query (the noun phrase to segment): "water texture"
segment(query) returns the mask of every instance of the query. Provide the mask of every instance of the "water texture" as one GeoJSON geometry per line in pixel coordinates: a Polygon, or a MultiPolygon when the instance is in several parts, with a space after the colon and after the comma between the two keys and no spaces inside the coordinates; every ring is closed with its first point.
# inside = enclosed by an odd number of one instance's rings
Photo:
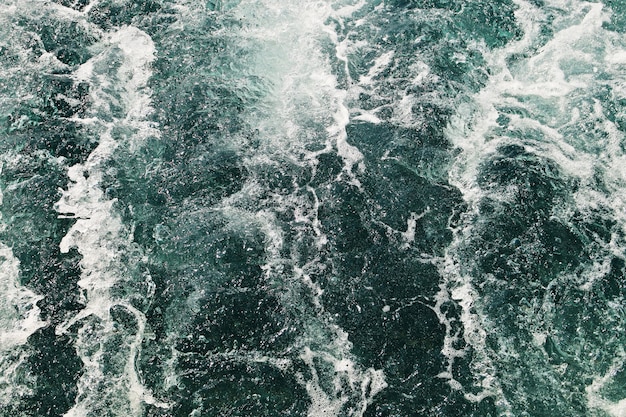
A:
{"type": "Polygon", "coordinates": [[[537,0],[0,0],[0,417],[481,417],[626,416],[626,3],[621,1],[537,0]]]}

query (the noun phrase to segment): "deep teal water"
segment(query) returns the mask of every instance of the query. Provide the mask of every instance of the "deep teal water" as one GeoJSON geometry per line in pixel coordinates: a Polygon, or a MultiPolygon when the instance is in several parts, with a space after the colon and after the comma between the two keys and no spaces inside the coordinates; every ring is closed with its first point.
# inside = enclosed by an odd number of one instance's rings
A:
{"type": "Polygon", "coordinates": [[[337,0],[333,1],[247,0],[54,0],[0,0],[0,417],[308,416],[313,417],[626,416],[626,2],[565,0],[337,0]]]}

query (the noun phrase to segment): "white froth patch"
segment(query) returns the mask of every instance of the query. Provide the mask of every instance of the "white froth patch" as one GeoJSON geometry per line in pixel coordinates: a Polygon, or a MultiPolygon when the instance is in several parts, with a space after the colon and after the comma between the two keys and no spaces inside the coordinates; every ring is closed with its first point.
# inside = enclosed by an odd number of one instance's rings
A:
{"type": "Polygon", "coordinates": [[[607,412],[613,417],[626,417],[626,398],[623,399],[616,403],[611,403],[604,405],[603,409],[607,412]]]}
{"type": "Polygon", "coordinates": [[[40,309],[35,305],[42,297],[27,289],[19,284],[19,261],[13,254],[9,247],[0,242],[0,353],[26,343],[29,336],[47,323],[40,320],[40,309]]]}
{"type": "Polygon", "coordinates": [[[412,212],[407,220],[407,228],[405,232],[401,232],[401,237],[403,242],[401,248],[405,249],[409,248],[412,243],[414,242],[415,238],[415,234],[417,226],[417,221],[424,217],[430,210],[428,207],[423,213],[419,214],[412,212]]]}
{"type": "Polygon", "coordinates": [[[359,109],[360,113],[359,115],[352,117],[352,120],[355,120],[362,121],[374,124],[379,124],[383,121],[371,112],[370,111],[366,111],[359,109]]]}
{"type": "Polygon", "coordinates": [[[148,116],[152,110],[150,96],[150,92],[146,90],[148,81],[152,74],[150,67],[155,58],[155,46],[151,38],[145,32],[133,27],[126,27],[117,31],[112,34],[109,41],[113,44],[117,44],[124,54],[125,59],[123,65],[118,71],[118,76],[125,85],[127,108],[126,121],[137,120],[141,120],[148,116]]]}
{"type": "Polygon", "coordinates": [[[334,11],[333,14],[336,17],[349,17],[359,10],[368,3],[366,0],[360,0],[354,4],[349,4],[342,7],[334,11]]]}
{"type": "Polygon", "coordinates": [[[607,57],[607,62],[612,65],[626,65],[626,51],[621,50],[623,51],[617,51],[607,57]]]}
{"type": "MultiPolygon", "coordinates": [[[[122,222],[112,209],[114,201],[106,200],[100,186],[102,175],[100,165],[105,161],[115,148],[116,144],[107,131],[101,137],[99,144],[89,157],[85,164],[75,165],[68,170],[68,175],[73,184],[68,190],[63,192],[62,198],[55,207],[59,213],[69,214],[78,220],[61,240],[60,247],[61,253],[67,253],[71,247],[76,247],[83,256],[81,264],[85,272],[78,285],[87,290],[92,299],[96,292],[110,288],[118,280],[113,267],[118,262],[121,246],[118,240],[124,234],[122,222]]],[[[99,306],[107,311],[108,306],[99,306]]]]}
{"type": "Polygon", "coordinates": [[[430,68],[426,63],[420,61],[412,65],[412,72],[417,73],[417,75],[413,78],[412,83],[414,85],[421,85],[430,78],[435,76],[431,75],[430,68]]]}
{"type": "MultiPolygon", "coordinates": [[[[118,277],[115,271],[122,249],[128,242],[128,234],[119,217],[112,208],[114,201],[106,199],[100,185],[103,173],[103,166],[118,145],[110,131],[117,125],[130,124],[137,128],[144,127],[140,118],[147,115],[150,110],[150,92],[145,88],[151,73],[149,66],[155,55],[154,45],[148,35],[136,28],[126,27],[113,32],[108,38],[103,51],[78,68],[73,75],[76,79],[89,82],[94,86],[92,94],[94,101],[103,100],[115,100],[107,93],[103,93],[104,89],[113,89],[119,94],[119,98],[125,103],[126,115],[125,119],[106,123],[98,145],[90,155],[85,163],[69,167],[68,175],[73,184],[62,196],[55,209],[65,217],[73,217],[78,220],[62,240],[60,246],[62,252],[67,253],[71,247],[76,247],[83,256],[81,264],[85,271],[79,285],[87,290],[90,305],[85,309],[102,317],[108,309],[106,303],[97,306],[93,304],[102,297],[107,298],[106,290],[116,282],[118,277]],[[109,74],[103,65],[118,48],[122,53],[122,63],[115,73],[109,74]]],[[[108,116],[106,103],[100,103],[95,111],[105,109],[105,114],[94,113],[96,120],[103,116],[108,116]]]]}
{"type": "MultiPolygon", "coordinates": [[[[357,165],[359,172],[363,172],[365,168],[363,162],[364,156],[357,147],[350,145],[347,141],[346,127],[350,121],[350,117],[348,109],[344,104],[339,104],[337,111],[333,116],[336,124],[327,128],[327,131],[331,137],[334,137],[338,155],[344,160],[344,172],[350,177],[353,184],[360,188],[360,183],[353,172],[353,167],[357,165]]],[[[344,98],[346,95],[345,91],[337,94],[344,98]]]]}
{"type": "Polygon", "coordinates": [[[477,296],[476,292],[469,282],[464,283],[466,284],[453,289],[451,293],[451,298],[456,301],[462,308],[462,320],[465,326],[465,337],[469,344],[473,346],[480,346],[484,345],[486,337],[486,332],[479,323],[480,319],[476,314],[472,312],[477,296]]]}
{"type": "MultiPolygon", "coordinates": [[[[577,3],[567,6],[573,8],[572,16],[578,16],[578,23],[567,22],[554,25],[561,30],[531,58],[519,65],[513,74],[506,66],[506,57],[513,53],[523,52],[534,42],[533,37],[538,36],[538,28],[532,7],[524,2],[517,2],[521,8],[515,13],[525,29],[524,38],[490,54],[489,60],[495,70],[488,85],[475,98],[475,105],[462,105],[447,130],[448,137],[464,151],[451,171],[451,182],[459,187],[469,201],[477,201],[481,193],[474,183],[478,166],[487,154],[494,152],[503,139],[488,134],[497,126],[498,106],[510,106],[537,112],[534,100],[553,103],[554,118],[542,122],[526,116],[510,115],[510,128],[525,131],[538,131],[545,135],[542,142],[533,142],[531,151],[557,162],[566,174],[586,180],[591,179],[598,164],[598,156],[581,152],[578,148],[586,144],[577,143],[577,137],[562,135],[561,131],[571,125],[575,127],[582,115],[575,104],[594,81],[594,64],[603,59],[609,67],[612,62],[621,63],[619,48],[612,49],[609,55],[603,51],[606,44],[602,23],[608,18],[601,4],[577,3]],[[570,72],[572,65],[587,68],[587,72],[570,72]]],[[[620,136],[619,141],[624,136],[605,123],[604,129],[612,136],[620,136]]],[[[609,162],[613,167],[606,172],[619,172],[618,164],[609,162]]],[[[593,110],[599,119],[606,120],[601,110],[593,110]]],[[[613,160],[622,152],[608,152],[613,160]]]]}
{"type": "MultiPolygon", "coordinates": [[[[570,102],[592,85],[594,74],[593,65],[604,56],[588,46],[588,42],[604,45],[602,23],[608,19],[600,4],[581,3],[569,6],[574,7],[573,15],[581,15],[579,23],[563,27],[538,53],[516,67],[515,72],[507,68],[506,57],[513,53],[524,52],[533,42],[533,36],[537,36],[538,29],[533,22],[533,12],[523,1],[516,13],[526,30],[525,38],[511,44],[505,49],[488,53],[494,73],[486,87],[476,97],[476,106],[469,112],[462,110],[454,117],[447,133],[454,143],[466,152],[462,157],[467,169],[463,169],[465,178],[475,178],[477,164],[489,148],[495,149],[502,139],[495,137],[489,143],[485,140],[493,129],[497,127],[498,106],[511,106],[537,113],[544,117],[545,110],[534,107],[541,101],[554,103],[553,110],[555,115],[551,120],[540,122],[531,118],[511,115],[510,129],[531,130],[535,129],[546,136],[544,144],[536,143],[534,151],[559,163],[567,174],[581,178],[589,178],[594,172],[595,156],[584,155],[571,145],[576,140],[560,133],[567,125],[564,119],[574,123],[578,113],[575,107],[569,112],[570,102]],[[580,73],[571,68],[581,66],[589,71],[580,73]]],[[[470,184],[467,180],[453,178],[456,182],[470,184]]]]}
{"type": "Polygon", "coordinates": [[[106,36],[102,46],[103,50],[80,66],[72,75],[76,80],[90,83],[92,88],[90,95],[92,105],[89,111],[89,117],[80,121],[91,124],[96,123],[100,120],[114,119],[112,115],[111,105],[123,106],[125,115],[123,119],[110,122],[111,126],[121,123],[135,130],[135,142],[150,135],[158,136],[159,132],[155,128],[146,118],[153,110],[151,103],[151,91],[147,85],[152,73],[151,65],[155,58],[156,51],[153,41],[145,32],[131,26],[118,29],[106,36]],[[109,62],[119,62],[119,66],[113,72],[109,68],[109,62]]]}
{"type": "Polygon", "coordinates": [[[368,74],[360,77],[359,83],[363,85],[369,85],[373,83],[373,78],[380,74],[391,62],[394,55],[394,51],[389,51],[376,58],[373,65],[368,72],[368,74]]]}
{"type": "Polygon", "coordinates": [[[314,359],[317,355],[307,347],[301,355],[301,359],[309,366],[312,375],[312,379],[305,382],[305,388],[311,401],[311,404],[307,413],[307,417],[317,417],[338,416],[343,406],[348,399],[340,396],[333,398],[321,388],[318,374],[314,364],[314,359]]]}
{"type": "Polygon", "coordinates": [[[271,0],[264,0],[260,2],[243,1],[233,10],[233,14],[249,24],[241,35],[259,50],[254,56],[249,71],[272,84],[271,94],[266,95],[255,111],[251,111],[247,118],[250,125],[256,126],[263,142],[265,153],[269,155],[282,155],[292,160],[297,159],[299,163],[312,163],[319,151],[312,152],[306,149],[309,143],[325,140],[326,147],[322,152],[335,149],[344,162],[343,174],[355,185],[360,185],[353,171],[353,167],[363,170],[363,156],[358,149],[347,142],[346,126],[350,120],[350,113],[346,107],[346,92],[337,87],[337,80],[324,56],[319,43],[327,35],[335,45],[336,56],[347,65],[347,43],[338,41],[334,28],[326,23],[330,17],[341,19],[366,4],[362,2],[335,11],[330,3],[285,4],[271,0]]]}
{"type": "Polygon", "coordinates": [[[337,417],[345,415],[352,417],[363,417],[374,396],[387,387],[383,371],[370,368],[364,371],[359,370],[351,359],[336,357],[327,352],[315,352],[306,347],[300,357],[308,365],[311,372],[312,378],[306,382],[300,381],[305,387],[311,401],[311,405],[307,413],[307,417],[337,417]],[[335,373],[333,377],[333,392],[329,393],[321,387],[320,378],[328,375],[319,375],[314,364],[314,359],[320,359],[333,365],[335,373]],[[354,395],[359,398],[360,409],[345,410],[344,406],[354,395]],[[350,389],[346,391],[346,383],[350,389]]]}
{"type": "Polygon", "coordinates": [[[131,234],[114,208],[115,201],[106,199],[101,186],[105,164],[123,140],[132,151],[134,143],[149,135],[159,134],[145,118],[151,111],[150,90],[146,87],[151,74],[150,66],[155,56],[154,44],[147,34],[134,27],[124,27],[107,35],[100,46],[101,52],[79,67],[73,74],[74,79],[90,83],[90,96],[93,104],[85,121],[100,131],[99,143],[83,164],[74,165],[67,170],[72,183],[55,206],[61,217],[75,218],[76,222],[60,242],[61,253],[75,247],[82,256],[81,264],[82,272],[78,285],[83,289],[85,308],[72,318],[56,328],[57,333],[63,333],[76,322],[82,323],[76,345],[77,351],[84,365],[84,371],[78,383],[77,403],[66,413],[66,417],[82,416],[114,397],[121,408],[118,412],[130,416],[141,416],[144,402],[163,408],[168,405],[156,401],[141,383],[136,371],[136,362],[144,335],[146,320],[142,313],[123,300],[116,300],[109,291],[116,283],[128,278],[128,266],[121,263],[122,254],[130,252],[131,234]],[[103,340],[115,331],[109,310],[115,306],[122,307],[137,320],[137,333],[125,335],[120,351],[126,358],[125,366],[113,375],[102,373],[103,340]],[[122,138],[114,138],[112,133],[117,127],[133,132],[122,138]],[[112,104],[124,108],[124,116],[117,118],[111,110],[112,104]],[[112,67],[109,62],[120,63],[112,67]]]}
{"type": "Polygon", "coordinates": [[[92,58],[87,61],[78,67],[78,69],[72,73],[74,77],[77,81],[89,81],[94,74],[94,58],[92,58]]]}
{"type": "Polygon", "coordinates": [[[621,357],[617,357],[613,364],[605,375],[596,376],[590,385],[588,385],[585,389],[587,396],[587,402],[590,408],[600,410],[602,410],[612,417],[626,417],[626,398],[621,399],[620,401],[614,402],[602,397],[601,390],[613,379],[615,375],[624,365],[624,354],[622,350],[621,357]]]}
{"type": "MultiPolygon", "coordinates": [[[[603,113],[602,104],[592,96],[600,88],[609,86],[617,98],[624,93],[623,70],[626,63],[626,45],[621,36],[604,30],[602,26],[609,16],[601,4],[575,1],[548,1],[548,6],[568,11],[557,18],[552,26],[556,31],[555,36],[539,49],[533,58],[521,60],[509,69],[506,59],[513,54],[526,53],[537,45],[544,11],[526,1],[515,1],[519,8],[515,13],[524,30],[524,38],[498,50],[484,52],[492,75],[484,90],[474,96],[474,103],[461,104],[446,131],[447,136],[462,152],[450,172],[450,182],[459,188],[470,207],[466,222],[455,231],[455,240],[448,250],[446,261],[440,268],[444,279],[437,297],[436,310],[451,297],[462,307],[461,317],[465,330],[462,336],[474,348],[475,356],[472,372],[484,389],[477,394],[465,394],[470,401],[477,401],[489,395],[495,396],[497,405],[510,415],[510,407],[502,393],[494,366],[500,353],[490,351],[485,342],[485,333],[494,327],[481,311],[479,298],[472,284],[490,277],[466,277],[454,252],[472,235],[471,223],[478,218],[477,203],[487,194],[492,198],[506,198],[506,190],[498,189],[497,194],[477,186],[476,181],[480,165],[504,143],[518,143],[534,154],[556,163],[561,171],[570,177],[579,180],[580,185],[574,197],[574,204],[556,208],[555,213],[566,225],[575,210],[585,213],[598,209],[610,212],[626,231],[626,192],[624,188],[624,169],[626,159],[620,146],[625,136],[603,113]],[[541,132],[529,139],[497,133],[499,108],[519,109],[520,115],[503,112],[510,118],[509,132],[541,132]],[[600,174],[609,192],[598,190],[593,176],[600,174]],[[585,123],[592,123],[603,135],[592,135],[584,129],[585,123]]],[[[626,417],[626,399],[614,402],[602,397],[602,388],[612,382],[617,369],[623,365],[623,358],[619,358],[614,368],[587,387],[588,406],[614,416],[626,417]]],[[[592,290],[595,280],[607,274],[610,268],[610,254],[623,257],[623,248],[614,239],[596,252],[598,261],[589,265],[583,277],[570,277],[581,281],[580,290],[592,290]]],[[[447,329],[443,352],[450,362],[463,353],[452,348],[452,342],[460,335],[451,334],[448,320],[439,310],[438,317],[447,329]]],[[[532,328],[532,343],[539,349],[545,344],[547,334],[542,327],[532,328]]],[[[439,375],[455,385],[449,370],[439,375]]]]}

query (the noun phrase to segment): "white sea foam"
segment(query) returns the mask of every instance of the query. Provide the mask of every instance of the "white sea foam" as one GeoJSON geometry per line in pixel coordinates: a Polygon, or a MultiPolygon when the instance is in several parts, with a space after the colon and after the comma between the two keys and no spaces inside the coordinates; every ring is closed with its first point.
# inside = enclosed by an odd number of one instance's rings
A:
{"type": "Polygon", "coordinates": [[[322,2],[286,5],[267,1],[250,3],[244,1],[232,12],[250,24],[243,35],[261,49],[255,57],[256,64],[248,70],[271,82],[273,94],[267,96],[259,112],[251,114],[248,119],[251,125],[257,127],[266,146],[263,155],[282,153],[290,159],[299,154],[303,155],[300,163],[315,160],[316,155],[334,148],[344,161],[344,173],[352,183],[358,184],[353,168],[364,169],[361,152],[347,141],[346,126],[350,120],[350,114],[345,104],[346,92],[337,86],[337,80],[319,47],[323,36],[328,36],[335,45],[340,60],[342,45],[333,29],[325,23],[331,17],[341,18],[354,8],[362,7],[361,3],[334,10],[331,2],[322,2]],[[312,152],[304,149],[308,144],[326,141],[325,149],[312,152]],[[258,21],[249,17],[254,15],[258,21]],[[320,134],[325,131],[325,138],[320,134]]]}
{"type": "Polygon", "coordinates": [[[360,77],[359,82],[361,84],[367,85],[372,84],[373,80],[372,79],[383,71],[387,67],[389,66],[394,55],[394,51],[389,51],[376,58],[372,66],[369,70],[367,75],[360,77]]]}
{"type": "MultiPolygon", "coordinates": [[[[230,12],[244,23],[245,30],[238,34],[256,50],[247,71],[268,81],[272,88],[257,107],[246,116],[246,122],[258,129],[262,149],[247,159],[246,164],[250,171],[278,165],[283,159],[300,166],[309,165],[315,173],[317,156],[334,149],[343,161],[343,169],[339,177],[359,186],[356,173],[364,169],[362,153],[347,141],[346,127],[350,121],[350,113],[345,103],[347,99],[321,49],[322,42],[329,40],[334,45],[337,58],[345,61],[345,43],[340,42],[334,28],[326,23],[332,18],[342,20],[366,3],[346,2],[345,7],[334,7],[333,2],[309,2],[288,4],[271,0],[243,1],[230,12]]],[[[309,186],[294,185],[297,192],[287,195],[274,194],[271,201],[264,201],[265,208],[258,209],[255,219],[266,236],[267,263],[263,267],[268,283],[278,289],[285,308],[299,307],[304,311],[311,311],[311,316],[304,319],[308,327],[297,344],[301,350],[301,358],[309,367],[310,378],[299,374],[299,380],[309,395],[311,402],[307,415],[313,417],[349,415],[362,416],[374,396],[385,387],[384,376],[380,370],[363,369],[353,361],[347,335],[324,310],[320,298],[323,292],[319,284],[310,279],[312,274],[322,261],[315,257],[301,264],[296,250],[285,259],[280,223],[276,219],[275,211],[288,209],[293,212],[296,242],[312,235],[316,249],[322,249],[329,241],[322,231],[318,214],[320,203],[316,190],[309,186]],[[290,264],[293,276],[287,277],[281,272],[285,263],[290,264]],[[308,293],[314,309],[301,298],[300,292],[308,293]],[[330,365],[332,372],[318,365],[318,360],[330,365]],[[358,405],[356,409],[346,410],[347,402],[358,405]]],[[[243,190],[219,203],[224,210],[242,199],[257,196],[264,185],[250,182],[243,190]]]]}
{"type": "MultiPolygon", "coordinates": [[[[302,375],[298,375],[299,382],[304,385],[311,401],[311,405],[307,413],[307,417],[321,417],[345,415],[352,417],[363,417],[369,405],[377,394],[388,386],[382,371],[371,368],[361,371],[351,359],[336,357],[332,353],[315,351],[305,346],[300,358],[308,365],[311,375],[311,379],[305,380],[302,375]],[[321,378],[329,378],[328,374],[320,375],[315,363],[315,359],[331,364],[335,374],[331,377],[333,390],[330,392],[322,387],[326,385],[321,382],[321,378]],[[347,408],[346,404],[355,397],[359,399],[358,408],[347,408]]],[[[347,334],[337,327],[334,327],[338,337],[332,345],[339,347],[341,351],[349,350],[350,345],[347,339],[347,334]]]]}
{"type": "MultiPolygon", "coordinates": [[[[28,338],[41,328],[48,324],[41,319],[40,310],[37,304],[44,297],[35,293],[22,284],[21,266],[11,247],[0,241],[0,411],[9,410],[19,403],[20,399],[33,394],[32,389],[35,385],[34,377],[25,374],[32,351],[28,343],[28,338]]],[[[32,3],[8,1],[3,2],[0,8],[0,48],[3,52],[0,80],[0,113],[3,119],[21,106],[28,105],[37,99],[33,93],[38,86],[38,80],[32,75],[62,69],[64,65],[47,54],[37,57],[37,51],[33,44],[32,34],[15,22],[31,11],[32,3]]],[[[9,133],[9,137],[3,134],[2,141],[9,141],[3,144],[3,154],[0,158],[0,173],[6,163],[17,167],[21,162],[18,156],[8,149],[13,139],[9,133]]],[[[22,185],[30,179],[20,179],[13,182],[3,183],[0,188],[0,204],[22,185]]],[[[22,129],[34,123],[28,116],[23,115],[9,128],[9,132],[22,129]]],[[[5,232],[13,225],[5,223],[0,212],[0,231],[5,232]]]]}
{"type": "Polygon", "coordinates": [[[40,319],[40,310],[35,303],[43,298],[19,284],[20,271],[18,259],[14,256],[11,249],[4,244],[0,243],[0,353],[5,352],[17,346],[25,344],[28,337],[47,323],[40,319]]]}
{"type": "MultiPolygon", "coordinates": [[[[498,360],[486,347],[484,333],[494,326],[482,312],[472,278],[467,276],[456,257],[456,247],[472,236],[472,222],[479,217],[476,204],[488,193],[490,198],[508,198],[503,194],[494,194],[477,186],[476,180],[480,164],[493,154],[501,144],[517,143],[533,154],[554,162],[565,175],[578,179],[581,185],[573,196],[575,207],[557,207],[554,214],[566,225],[576,208],[584,214],[593,209],[608,209],[623,228],[625,224],[624,207],[623,152],[616,144],[624,141],[624,136],[606,116],[599,101],[591,95],[603,84],[619,91],[621,84],[622,53],[626,46],[621,36],[605,30],[602,26],[609,16],[602,4],[573,1],[549,1],[549,6],[566,12],[559,14],[552,25],[557,33],[544,45],[538,45],[543,12],[528,2],[519,0],[516,15],[525,33],[524,37],[500,50],[484,52],[492,75],[486,87],[472,101],[459,107],[447,130],[447,136],[462,152],[450,172],[450,182],[461,190],[470,208],[463,224],[455,231],[455,241],[448,250],[447,260],[440,268],[445,278],[437,302],[438,307],[451,298],[462,307],[461,320],[465,328],[463,337],[475,352],[473,373],[483,381],[484,393],[467,398],[477,401],[486,395],[494,395],[502,410],[510,410],[494,371],[493,362],[498,360]],[[497,119],[502,108],[520,109],[523,116],[510,114],[509,131],[540,132],[538,139],[521,139],[494,134],[498,125],[497,119]],[[594,176],[603,172],[603,178],[610,191],[606,194],[594,187],[594,176]],[[507,57],[531,52],[533,56],[509,67],[507,57]],[[583,127],[585,122],[595,122],[606,135],[590,134],[583,127]],[[603,78],[598,78],[599,68],[604,68],[603,78]]],[[[623,257],[623,243],[614,235],[610,244],[598,244],[594,261],[576,276],[560,277],[584,291],[590,291],[596,281],[610,270],[610,254],[623,257]]],[[[602,397],[600,388],[614,376],[609,372],[587,388],[589,407],[603,410],[612,415],[623,415],[623,402],[613,403],[602,397]]],[[[447,330],[443,353],[451,363],[461,353],[450,347],[458,335],[451,334],[449,320],[439,311],[439,316],[447,330]]],[[[546,329],[536,319],[532,332],[539,348],[546,339],[546,329]]],[[[547,323],[551,321],[550,305],[540,307],[547,323]]],[[[623,358],[616,361],[616,367],[623,366],[623,358]]],[[[474,277],[482,282],[490,277],[474,277]]],[[[450,371],[443,377],[452,378],[450,371]]]]}
{"type": "MultiPolygon", "coordinates": [[[[14,255],[10,247],[0,242],[0,352],[6,352],[10,349],[25,344],[29,336],[37,330],[47,324],[40,319],[40,310],[36,303],[44,297],[34,293],[20,284],[20,262],[14,255]]],[[[0,231],[7,226],[2,223],[2,217],[0,212],[0,231]]],[[[0,207],[3,201],[3,193],[0,188],[0,207]]],[[[0,173],[2,170],[2,166],[0,161],[0,173]]]]}
{"type": "Polygon", "coordinates": [[[626,361],[626,352],[622,349],[614,360],[613,364],[605,374],[596,376],[590,384],[585,389],[589,406],[595,409],[602,410],[612,417],[626,417],[626,397],[618,401],[611,401],[603,397],[601,392],[604,387],[613,381],[613,379],[618,372],[623,370],[624,364],[626,361]]]}
{"type": "Polygon", "coordinates": [[[333,398],[320,387],[320,383],[318,373],[314,363],[315,354],[310,349],[306,348],[300,357],[309,367],[312,375],[311,379],[307,381],[301,381],[305,386],[308,394],[311,400],[311,405],[307,414],[308,417],[336,416],[340,415],[341,410],[347,399],[341,395],[333,398]]]}
{"type": "Polygon", "coordinates": [[[381,119],[376,116],[373,112],[369,111],[365,111],[361,109],[358,109],[358,115],[352,117],[352,120],[355,120],[362,121],[374,124],[379,124],[382,122],[381,119]]]}
{"type": "MultiPolygon", "coordinates": [[[[335,136],[337,151],[344,161],[344,171],[351,178],[351,182],[360,188],[360,182],[352,172],[353,167],[357,165],[360,172],[365,171],[365,165],[362,163],[363,155],[358,148],[348,143],[347,138],[346,127],[350,120],[350,115],[347,107],[343,104],[341,104],[334,116],[336,124],[327,128],[328,133],[334,138],[335,136]]],[[[341,92],[340,97],[345,98],[347,94],[341,92]]]]}
{"type": "Polygon", "coordinates": [[[85,308],[74,317],[56,328],[57,333],[63,333],[76,323],[81,323],[76,349],[84,365],[84,371],[78,383],[78,393],[76,405],[64,415],[68,417],[79,417],[99,412],[106,402],[112,401],[116,404],[110,412],[116,415],[133,416],[141,415],[144,402],[163,407],[167,406],[155,400],[139,381],[135,364],[144,334],[146,320],[141,312],[123,300],[116,299],[110,291],[112,287],[129,278],[129,267],[121,263],[122,254],[131,252],[130,232],[114,209],[115,201],[106,199],[101,187],[104,166],[120,142],[112,133],[115,128],[126,128],[132,132],[125,140],[128,147],[133,150],[133,143],[156,133],[153,126],[144,119],[150,113],[150,93],[147,82],[151,74],[150,65],[154,58],[155,48],[149,36],[135,27],[123,27],[107,35],[99,46],[101,52],[79,67],[73,74],[74,79],[91,84],[90,95],[93,104],[86,119],[75,119],[92,125],[101,132],[98,144],[84,163],[71,166],[67,172],[72,184],[63,194],[55,209],[65,217],[73,217],[77,220],[60,243],[61,252],[66,252],[74,246],[82,256],[81,267],[83,272],[78,284],[83,290],[85,308]],[[123,343],[117,354],[125,355],[124,366],[110,374],[103,374],[103,362],[109,353],[104,350],[103,341],[115,335],[115,326],[110,313],[113,307],[123,309],[136,319],[136,333],[122,336],[123,343]],[[112,111],[112,104],[124,108],[123,117],[119,119],[112,111]],[[110,62],[119,62],[118,67],[110,66],[110,62]]]}

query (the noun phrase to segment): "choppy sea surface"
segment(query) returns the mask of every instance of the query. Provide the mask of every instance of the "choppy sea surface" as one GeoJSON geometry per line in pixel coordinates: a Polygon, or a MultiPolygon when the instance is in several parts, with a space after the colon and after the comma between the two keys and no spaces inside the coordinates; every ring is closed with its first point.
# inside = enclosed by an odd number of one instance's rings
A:
{"type": "Polygon", "coordinates": [[[0,0],[0,417],[483,417],[626,416],[626,2],[617,0],[136,0],[0,0]]]}

